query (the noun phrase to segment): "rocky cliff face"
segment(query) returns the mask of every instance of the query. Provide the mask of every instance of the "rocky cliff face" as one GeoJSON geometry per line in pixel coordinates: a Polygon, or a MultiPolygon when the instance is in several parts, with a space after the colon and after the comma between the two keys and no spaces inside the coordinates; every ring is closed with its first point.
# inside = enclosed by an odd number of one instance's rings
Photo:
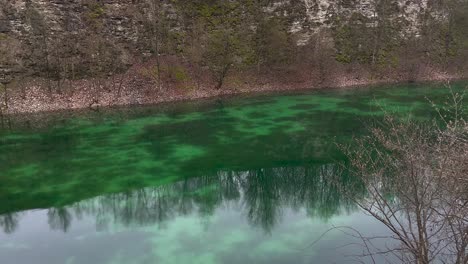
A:
{"type": "MultiPolygon", "coordinates": [[[[345,1],[339,0],[304,0],[304,4],[306,8],[310,20],[322,24],[326,24],[327,20],[332,16],[332,13],[339,12],[347,12],[349,13],[358,12],[367,17],[373,17],[376,13],[376,0],[358,0],[360,1],[352,0],[345,1]]],[[[427,7],[429,0],[414,1],[402,0],[393,1],[393,3],[399,10],[398,15],[407,19],[412,22],[417,22],[419,13],[420,15],[427,7]]]]}
{"type": "MultiPolygon", "coordinates": [[[[89,36],[90,28],[110,43],[117,46],[124,53],[132,53],[145,54],[149,42],[148,35],[143,34],[145,30],[145,22],[148,18],[148,1],[137,0],[0,0],[0,33],[2,39],[20,43],[19,52],[24,54],[14,54],[22,58],[30,55],[26,50],[37,49],[29,53],[37,53],[46,47],[33,47],[45,39],[53,41],[59,38],[82,37],[89,36]]],[[[366,17],[371,18],[377,15],[375,7],[375,0],[365,0],[361,1],[351,0],[279,0],[267,5],[266,12],[283,12],[287,16],[294,13],[294,21],[291,25],[291,31],[301,35],[298,44],[307,44],[308,36],[322,27],[329,27],[337,14],[348,14],[359,13],[366,17]],[[304,17],[298,14],[297,10],[303,10],[304,17]],[[296,11],[288,10],[294,8],[296,11]]],[[[395,16],[406,19],[408,30],[418,31],[419,16],[426,7],[428,0],[416,1],[399,0],[394,3],[398,9],[395,16]]],[[[184,23],[178,20],[177,14],[173,13],[171,19],[175,20],[173,29],[177,31],[178,23],[184,23]]],[[[28,68],[34,63],[23,58],[22,66],[28,68]]],[[[164,7],[169,10],[174,9],[169,0],[164,7]]],[[[5,69],[9,67],[4,61],[1,68],[5,69]]]]}
{"type": "Polygon", "coordinates": [[[129,41],[135,38],[135,33],[138,32],[138,18],[132,17],[131,10],[138,7],[130,1],[99,1],[93,4],[93,1],[69,0],[18,0],[12,1],[6,0],[2,0],[3,7],[0,17],[3,21],[0,32],[10,34],[24,38],[32,35],[34,28],[38,23],[43,24],[47,27],[47,31],[52,35],[60,34],[66,31],[72,34],[77,34],[86,29],[85,20],[87,16],[97,18],[101,15],[104,24],[106,33],[110,36],[114,36],[125,41],[129,41]]]}
{"type": "MultiPolygon", "coordinates": [[[[209,45],[217,49],[216,43],[209,43],[211,39],[220,38],[220,34],[211,34],[201,37],[209,28],[212,32],[221,31],[231,36],[247,28],[254,31],[263,26],[262,43],[284,42],[282,48],[286,49],[291,41],[300,46],[307,45],[313,35],[323,29],[338,28],[333,37],[357,38],[351,35],[369,28],[386,26],[388,28],[376,30],[374,36],[362,36],[366,38],[375,37],[374,41],[389,42],[381,36],[395,34],[390,38],[411,37],[418,36],[422,30],[423,20],[430,16],[444,18],[445,14],[435,7],[439,1],[429,0],[410,1],[404,0],[261,0],[256,1],[238,0],[222,0],[218,1],[204,0],[183,1],[178,0],[0,0],[0,78],[4,83],[18,73],[29,76],[38,76],[53,79],[75,79],[93,77],[98,73],[102,75],[110,75],[123,70],[134,61],[156,54],[175,54],[184,49],[185,53],[181,57],[185,58],[197,44],[201,49],[209,45]],[[237,19],[230,17],[229,8],[242,9],[235,14],[243,18],[237,19]],[[347,20],[351,26],[347,28],[343,27],[347,20]],[[285,26],[288,33],[280,32],[285,26]],[[202,19],[205,25],[198,25],[202,19]],[[246,12],[251,12],[250,16],[245,16],[246,12]],[[263,23],[257,17],[262,17],[263,23]]],[[[343,52],[349,53],[357,48],[372,49],[365,43],[349,43],[338,48],[339,61],[352,62],[352,55],[341,56],[343,52]]],[[[244,56],[243,61],[251,61],[265,52],[259,49],[255,55],[244,56]]],[[[342,44],[342,40],[331,39],[329,43],[342,44]]],[[[389,47],[377,47],[388,53],[389,47]]],[[[249,41],[256,42],[259,36],[254,36],[249,41]]],[[[367,55],[374,62],[375,54],[367,55]]],[[[238,42],[245,38],[238,34],[238,42]]],[[[361,56],[355,56],[355,60],[361,60],[361,56]]],[[[278,49],[273,44],[270,49],[278,49]]],[[[447,43],[452,40],[439,40],[447,43]]],[[[464,2],[466,0],[449,0],[464,2]]],[[[197,60],[204,60],[203,56],[197,60]]]]}
{"type": "MultiPolygon", "coordinates": [[[[369,19],[372,19],[379,15],[378,4],[380,2],[384,2],[386,1],[370,0],[345,0],[303,0],[307,16],[307,21],[313,25],[311,29],[313,33],[324,27],[330,27],[338,14],[349,18],[354,14],[359,14],[369,19]]],[[[393,10],[388,10],[388,11],[394,19],[398,19],[406,21],[405,31],[412,34],[419,34],[421,27],[421,15],[428,10],[428,2],[431,0],[410,1],[406,0],[397,0],[395,1],[388,1],[392,7],[393,10]]],[[[303,39],[299,44],[304,44],[307,40],[307,38],[303,39]]]]}
{"type": "Polygon", "coordinates": [[[465,31],[468,26],[468,0],[422,0],[414,1],[392,0],[141,0],[0,0],[0,111],[21,112],[75,108],[99,105],[151,103],[181,98],[195,98],[244,90],[259,90],[353,85],[380,82],[429,80],[465,76],[468,68],[468,36],[465,31]]]}

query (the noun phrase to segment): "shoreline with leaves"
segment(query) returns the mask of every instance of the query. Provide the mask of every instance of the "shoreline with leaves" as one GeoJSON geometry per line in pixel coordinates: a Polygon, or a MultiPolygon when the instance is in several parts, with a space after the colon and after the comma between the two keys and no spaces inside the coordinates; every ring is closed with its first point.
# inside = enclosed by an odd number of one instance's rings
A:
{"type": "Polygon", "coordinates": [[[149,105],[167,102],[186,101],[224,96],[247,94],[263,92],[278,92],[285,91],[335,89],[339,88],[350,89],[375,85],[412,83],[423,82],[439,82],[449,80],[459,80],[466,79],[466,74],[450,74],[427,68],[410,78],[402,72],[393,71],[382,77],[375,78],[370,71],[359,69],[347,74],[346,70],[333,72],[325,78],[310,72],[301,73],[295,72],[288,76],[280,76],[285,73],[262,75],[257,75],[250,73],[229,76],[222,89],[213,89],[214,82],[207,77],[203,83],[186,80],[186,69],[181,67],[175,69],[183,72],[183,76],[168,72],[164,77],[165,89],[159,88],[155,77],[151,75],[148,66],[140,65],[132,67],[127,73],[110,77],[106,79],[62,80],[62,84],[45,79],[33,79],[15,83],[16,87],[5,90],[0,94],[1,109],[0,113],[4,115],[44,112],[79,109],[96,109],[101,107],[149,105]]]}

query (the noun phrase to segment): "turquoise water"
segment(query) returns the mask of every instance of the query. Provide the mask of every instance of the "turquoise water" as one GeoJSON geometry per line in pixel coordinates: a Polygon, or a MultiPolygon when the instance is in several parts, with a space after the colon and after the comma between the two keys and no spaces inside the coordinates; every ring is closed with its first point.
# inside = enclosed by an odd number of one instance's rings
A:
{"type": "MultiPolygon", "coordinates": [[[[337,179],[343,183],[355,181],[345,170],[346,159],[336,147],[337,143],[352,144],[352,137],[365,135],[369,125],[377,124],[385,110],[400,117],[427,120],[436,116],[427,99],[442,104],[449,91],[439,85],[412,85],[309,92],[305,93],[258,95],[142,107],[104,109],[98,112],[67,112],[17,116],[4,122],[0,135],[0,263],[291,263],[329,263],[350,261],[351,255],[362,251],[361,247],[349,245],[354,239],[338,231],[330,232],[317,243],[313,243],[331,226],[348,225],[372,235],[387,233],[377,222],[363,214],[337,190],[334,183],[337,179]]],[[[463,87],[461,83],[454,86],[457,91],[463,87]]]]}

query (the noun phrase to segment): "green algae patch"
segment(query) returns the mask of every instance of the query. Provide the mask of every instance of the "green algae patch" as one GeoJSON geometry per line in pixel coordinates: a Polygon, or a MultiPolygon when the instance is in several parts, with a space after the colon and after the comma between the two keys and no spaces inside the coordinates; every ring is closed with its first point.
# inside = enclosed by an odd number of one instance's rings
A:
{"type": "Polygon", "coordinates": [[[205,153],[204,149],[200,147],[188,145],[176,145],[173,152],[170,156],[170,157],[175,159],[185,161],[183,160],[188,160],[201,156],[205,153]]]}

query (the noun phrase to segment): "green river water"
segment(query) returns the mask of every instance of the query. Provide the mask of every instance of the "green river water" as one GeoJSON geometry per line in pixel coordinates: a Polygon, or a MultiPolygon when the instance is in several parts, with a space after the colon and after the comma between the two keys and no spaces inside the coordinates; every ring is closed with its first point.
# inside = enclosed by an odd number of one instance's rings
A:
{"type": "Polygon", "coordinates": [[[340,165],[345,158],[336,147],[336,143],[352,144],[352,137],[366,135],[368,125],[378,122],[384,110],[400,116],[426,120],[436,115],[426,98],[441,103],[449,91],[440,85],[423,84],[282,94],[254,95],[142,107],[107,109],[96,112],[67,112],[17,116],[3,122],[0,132],[0,264],[42,263],[46,264],[159,263],[349,263],[351,254],[362,252],[361,248],[349,244],[355,240],[339,231],[331,232],[312,245],[329,227],[343,225],[352,226],[366,234],[378,235],[387,233],[376,221],[363,214],[340,194],[331,181],[337,175],[344,182],[353,180],[340,165]]]}

